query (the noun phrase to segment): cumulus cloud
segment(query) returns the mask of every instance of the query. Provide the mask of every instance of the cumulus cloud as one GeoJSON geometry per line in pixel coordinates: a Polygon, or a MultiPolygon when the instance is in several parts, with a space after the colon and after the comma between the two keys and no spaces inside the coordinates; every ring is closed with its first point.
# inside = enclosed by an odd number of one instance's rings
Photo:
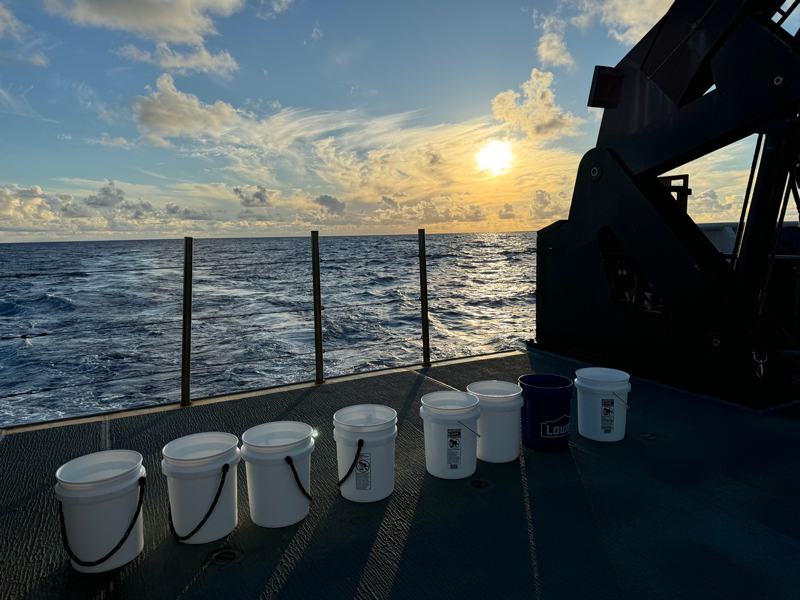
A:
{"type": "Polygon", "coordinates": [[[339,215],[343,214],[346,208],[346,204],[329,195],[321,195],[313,200],[313,202],[323,207],[331,214],[335,214],[339,215]]]}
{"type": "Polygon", "coordinates": [[[381,204],[387,208],[392,210],[396,210],[400,207],[397,201],[390,197],[382,196],[381,200],[381,204]]]}
{"type": "Polygon", "coordinates": [[[10,188],[0,188],[0,229],[16,228],[16,224],[34,221],[51,221],[57,218],[47,201],[47,197],[38,185],[25,189],[14,185],[10,188]]]}
{"type": "Polygon", "coordinates": [[[637,43],[647,32],[667,11],[672,4],[674,0],[577,0],[578,12],[571,20],[573,24],[585,30],[594,22],[599,21],[608,28],[610,35],[623,44],[630,45],[637,43]]]}
{"type": "Polygon", "coordinates": [[[175,74],[182,75],[192,71],[206,73],[212,73],[224,77],[228,77],[239,68],[237,63],[229,53],[225,51],[212,55],[202,44],[194,46],[194,52],[177,52],[169,47],[164,41],[157,45],[154,53],[142,50],[130,43],[116,51],[119,56],[130,60],[148,63],[175,74]]]}
{"type": "Polygon", "coordinates": [[[209,212],[187,207],[181,207],[176,204],[170,203],[166,203],[165,210],[166,214],[178,219],[187,220],[213,220],[214,218],[209,212]]]}
{"type": "Polygon", "coordinates": [[[496,213],[500,219],[512,219],[516,217],[514,210],[513,205],[509,203],[505,203],[501,209],[496,213]]]}
{"type": "Polygon", "coordinates": [[[22,22],[18,20],[10,10],[4,4],[0,3],[0,39],[7,36],[21,42],[27,28],[22,22]]]}
{"type": "Polygon", "coordinates": [[[697,194],[689,196],[689,211],[702,214],[716,214],[723,213],[738,214],[741,204],[741,199],[734,195],[724,197],[724,201],[719,199],[717,192],[713,189],[709,189],[697,194]]]}
{"type": "Polygon", "coordinates": [[[492,101],[493,114],[497,120],[506,122],[511,128],[521,130],[531,137],[546,139],[558,138],[565,135],[571,136],[580,134],[578,127],[585,121],[569,112],[565,113],[555,102],[555,95],[550,88],[553,81],[553,74],[549,72],[541,72],[534,68],[528,81],[521,85],[525,99],[520,103],[520,94],[511,90],[498,94],[492,101]]]}
{"type": "Polygon", "coordinates": [[[554,198],[551,193],[540,189],[534,192],[530,206],[530,218],[535,221],[546,220],[551,220],[567,218],[569,210],[569,200],[563,191],[554,198]]]}
{"type": "MultiPolygon", "coordinates": [[[[569,52],[564,39],[565,31],[567,24],[566,20],[555,15],[550,15],[540,17],[538,26],[544,31],[538,42],[537,54],[542,66],[562,66],[571,69],[575,67],[575,60],[569,52]]],[[[537,18],[538,14],[534,16],[537,18]]]]}
{"type": "Polygon", "coordinates": [[[113,207],[125,201],[125,194],[123,190],[117,187],[113,180],[108,180],[108,184],[100,188],[99,192],[86,198],[85,204],[89,206],[100,207],[113,207]]]}
{"type": "Polygon", "coordinates": [[[273,206],[273,199],[277,197],[281,193],[276,190],[269,190],[264,186],[260,185],[256,187],[255,191],[249,192],[240,187],[233,188],[234,194],[240,199],[242,206],[249,207],[269,207],[273,206]]]}
{"type": "Polygon", "coordinates": [[[240,118],[235,109],[230,105],[219,100],[213,105],[204,104],[195,95],[182,93],[176,89],[173,78],[168,74],[162,74],[157,81],[157,91],[150,90],[150,95],[145,97],[138,96],[133,104],[133,110],[139,129],[144,135],[144,141],[163,146],[170,144],[163,138],[196,135],[201,133],[218,136],[240,118]]]}
{"type": "Polygon", "coordinates": [[[175,1],[151,0],[44,0],[45,7],[52,14],[57,14],[79,25],[101,27],[131,32],[158,42],[173,42],[191,44],[201,44],[205,36],[217,34],[211,16],[228,17],[245,7],[245,0],[181,0],[175,1]]]}

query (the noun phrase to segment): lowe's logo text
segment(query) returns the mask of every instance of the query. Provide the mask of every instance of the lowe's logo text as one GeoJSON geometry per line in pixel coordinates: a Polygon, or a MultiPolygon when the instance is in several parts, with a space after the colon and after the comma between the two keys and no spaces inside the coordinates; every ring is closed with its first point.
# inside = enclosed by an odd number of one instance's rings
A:
{"type": "Polygon", "coordinates": [[[546,421],[541,424],[541,437],[548,438],[562,437],[569,434],[570,419],[569,415],[563,415],[563,416],[553,421],[546,421]]]}

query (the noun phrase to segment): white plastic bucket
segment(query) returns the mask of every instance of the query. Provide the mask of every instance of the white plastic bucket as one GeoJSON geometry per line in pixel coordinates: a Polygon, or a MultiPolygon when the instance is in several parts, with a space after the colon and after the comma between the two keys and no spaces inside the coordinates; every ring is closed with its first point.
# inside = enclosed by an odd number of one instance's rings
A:
{"type": "Polygon", "coordinates": [[[392,493],[394,485],[395,441],[397,434],[397,413],[391,408],[380,405],[356,405],[341,409],[334,414],[334,438],[337,444],[338,477],[340,481],[346,477],[339,487],[343,497],[354,502],[372,502],[384,499],[392,493]],[[363,447],[358,451],[358,441],[363,439],[363,447]],[[357,453],[359,457],[354,466],[354,460],[357,453]]]}
{"type": "Polygon", "coordinates": [[[219,490],[223,475],[223,466],[227,464],[229,468],[216,505],[207,520],[197,532],[189,538],[181,541],[187,544],[201,544],[220,539],[234,530],[237,524],[237,465],[240,459],[237,435],[220,432],[205,432],[182,437],[168,443],[162,450],[162,472],[167,477],[171,516],[175,532],[182,537],[191,534],[208,513],[219,490]]]}
{"type": "Polygon", "coordinates": [[[521,387],[514,383],[499,381],[482,381],[467,385],[467,392],[479,398],[480,416],[477,422],[477,431],[480,436],[477,440],[477,458],[485,462],[504,463],[516,460],[519,456],[521,408],[524,402],[521,387]]]}
{"type": "Polygon", "coordinates": [[[478,398],[472,394],[454,391],[442,391],[425,394],[421,400],[420,414],[424,421],[424,430],[426,469],[431,475],[446,479],[459,479],[471,476],[476,471],[477,453],[477,424],[481,411],[478,398]]]}
{"type": "MultiPolygon", "coordinates": [[[[81,456],[61,466],[56,473],[55,496],[61,502],[67,541],[74,556],[83,562],[93,562],[105,557],[123,538],[135,516],[142,487],[138,481],[146,475],[141,454],[130,450],[109,450],[81,456]]],[[[129,536],[122,546],[107,560],[95,566],[82,566],[71,560],[74,570],[86,573],[97,573],[117,568],[133,560],[142,550],[144,546],[142,509],[129,536]]]]}
{"type": "Polygon", "coordinates": [[[251,520],[260,527],[278,528],[296,524],[308,515],[310,506],[308,499],[298,485],[291,467],[286,458],[290,457],[304,490],[310,495],[310,458],[314,449],[313,430],[308,424],[290,421],[264,423],[247,430],[242,436],[242,457],[246,464],[247,484],[251,520]]]}
{"type": "Polygon", "coordinates": [[[575,387],[577,391],[578,413],[578,428],[581,435],[592,440],[610,442],[622,440],[625,434],[628,406],[627,396],[631,388],[628,374],[618,370],[592,367],[576,370],[575,387]]]}

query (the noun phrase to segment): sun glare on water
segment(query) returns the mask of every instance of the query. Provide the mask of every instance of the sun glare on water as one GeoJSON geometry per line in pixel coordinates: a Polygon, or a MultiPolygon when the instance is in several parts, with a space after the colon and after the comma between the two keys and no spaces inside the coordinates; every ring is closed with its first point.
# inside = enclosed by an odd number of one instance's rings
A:
{"type": "Polygon", "coordinates": [[[499,174],[510,167],[513,157],[509,143],[498,141],[490,141],[476,156],[480,172],[481,171],[489,170],[494,175],[499,174]]]}

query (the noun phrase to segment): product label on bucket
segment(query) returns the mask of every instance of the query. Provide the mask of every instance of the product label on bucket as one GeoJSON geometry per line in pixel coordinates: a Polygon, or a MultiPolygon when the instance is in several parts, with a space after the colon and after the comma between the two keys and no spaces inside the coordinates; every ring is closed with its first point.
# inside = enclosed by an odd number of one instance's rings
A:
{"type": "Polygon", "coordinates": [[[601,428],[604,434],[611,434],[614,427],[614,399],[601,399],[601,428]]]}
{"type": "Polygon", "coordinates": [[[461,429],[447,429],[447,463],[450,469],[458,469],[461,462],[461,429]]]}
{"type": "Polygon", "coordinates": [[[553,421],[545,421],[541,423],[541,436],[544,438],[553,438],[567,436],[569,432],[570,419],[569,415],[564,415],[553,421]]]}
{"type": "Polygon", "coordinates": [[[361,454],[355,468],[356,486],[356,490],[371,490],[371,454],[366,453],[361,454]]]}

